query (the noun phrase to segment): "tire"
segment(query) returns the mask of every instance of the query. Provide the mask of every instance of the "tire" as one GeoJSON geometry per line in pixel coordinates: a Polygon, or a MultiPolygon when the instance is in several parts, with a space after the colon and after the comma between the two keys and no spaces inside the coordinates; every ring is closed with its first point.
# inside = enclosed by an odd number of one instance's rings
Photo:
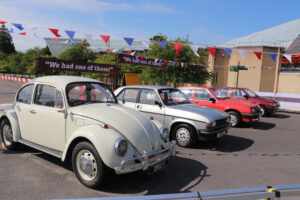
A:
{"type": "Polygon", "coordinates": [[[182,147],[188,147],[194,145],[196,141],[197,140],[195,131],[193,127],[189,125],[185,124],[178,124],[174,129],[172,134],[176,141],[177,145],[178,145],[182,147]]]}
{"type": "Polygon", "coordinates": [[[100,156],[95,148],[91,143],[87,142],[79,142],[74,148],[72,154],[72,167],[75,174],[79,181],[84,185],[90,188],[94,189],[99,187],[103,184],[105,175],[105,166],[100,156]]]}
{"type": "Polygon", "coordinates": [[[5,119],[4,119],[1,124],[1,138],[4,145],[8,150],[15,150],[17,147],[17,143],[13,141],[13,134],[11,126],[9,120],[5,119]]]}
{"type": "Polygon", "coordinates": [[[260,105],[261,116],[267,116],[268,113],[267,112],[266,108],[262,105],[260,105]]]}
{"type": "Polygon", "coordinates": [[[230,116],[231,117],[230,122],[232,127],[238,127],[236,126],[240,125],[241,121],[241,117],[239,113],[235,111],[229,111],[228,113],[230,116]]]}

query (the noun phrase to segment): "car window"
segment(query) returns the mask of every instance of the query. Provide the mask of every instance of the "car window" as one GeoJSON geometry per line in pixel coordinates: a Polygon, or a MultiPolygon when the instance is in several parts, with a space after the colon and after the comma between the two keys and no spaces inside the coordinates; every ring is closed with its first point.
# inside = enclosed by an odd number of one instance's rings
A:
{"type": "Polygon", "coordinates": [[[217,98],[230,98],[230,89],[228,88],[224,88],[220,89],[216,89],[214,94],[215,94],[217,98]]]}
{"type": "Polygon", "coordinates": [[[140,98],[139,103],[144,104],[149,104],[153,105],[155,104],[155,100],[156,101],[160,102],[159,96],[157,95],[155,91],[151,90],[142,90],[140,96],[140,98]]]}
{"type": "Polygon", "coordinates": [[[63,108],[63,101],[61,92],[56,89],[55,87],[47,85],[38,85],[36,88],[35,98],[34,102],[35,104],[45,106],[59,108],[59,109],[63,108]]]}
{"type": "Polygon", "coordinates": [[[209,101],[210,98],[212,98],[212,95],[205,89],[195,89],[195,99],[198,100],[202,100],[209,101]]]}
{"type": "Polygon", "coordinates": [[[179,89],[190,99],[192,99],[193,91],[193,89],[189,89],[185,88],[186,89],[179,89]]]}
{"type": "Polygon", "coordinates": [[[244,97],[244,95],[247,95],[240,89],[232,89],[232,97],[244,97]]]}
{"type": "Polygon", "coordinates": [[[124,95],[124,100],[128,102],[136,102],[137,100],[137,98],[139,90],[137,89],[126,89],[124,95]]]}
{"type": "Polygon", "coordinates": [[[31,102],[32,96],[34,85],[32,84],[30,85],[28,85],[21,89],[18,94],[17,97],[17,102],[20,102],[30,104],[31,102]]]}
{"type": "Polygon", "coordinates": [[[118,94],[117,98],[118,102],[121,102],[123,99],[123,95],[124,97],[125,90],[122,91],[122,92],[118,94]]]}

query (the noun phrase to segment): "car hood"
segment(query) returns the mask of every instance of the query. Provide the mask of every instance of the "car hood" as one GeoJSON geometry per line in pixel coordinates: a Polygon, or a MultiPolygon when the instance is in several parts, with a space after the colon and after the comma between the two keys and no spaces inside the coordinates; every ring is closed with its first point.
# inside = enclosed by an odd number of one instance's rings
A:
{"type": "Polygon", "coordinates": [[[141,153],[144,151],[151,152],[158,150],[161,146],[160,136],[158,128],[144,115],[141,113],[125,107],[120,106],[119,104],[114,104],[103,103],[99,104],[93,104],[83,105],[71,108],[71,112],[75,115],[78,115],[96,120],[104,123],[108,125],[117,131],[121,135],[125,138],[141,153]]]}
{"type": "Polygon", "coordinates": [[[166,110],[166,115],[176,116],[182,118],[186,118],[190,119],[204,122],[209,123],[214,121],[217,120],[229,117],[229,115],[225,112],[216,109],[210,108],[205,107],[192,104],[184,104],[180,105],[168,106],[166,110]]]}

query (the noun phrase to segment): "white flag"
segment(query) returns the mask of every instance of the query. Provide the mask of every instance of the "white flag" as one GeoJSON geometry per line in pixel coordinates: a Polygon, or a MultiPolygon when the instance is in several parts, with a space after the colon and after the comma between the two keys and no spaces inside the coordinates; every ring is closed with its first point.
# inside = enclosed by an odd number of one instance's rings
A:
{"type": "Polygon", "coordinates": [[[195,55],[199,57],[199,54],[197,52],[200,46],[201,45],[190,45],[190,47],[193,51],[195,55]]]}
{"type": "Polygon", "coordinates": [[[87,40],[90,44],[90,46],[92,41],[93,35],[89,33],[88,33],[84,33],[85,36],[87,40]]]}
{"type": "Polygon", "coordinates": [[[36,33],[36,32],[38,28],[36,27],[29,26],[29,27],[31,30],[33,34],[36,38],[39,38],[37,34],[36,33]]]}
{"type": "Polygon", "coordinates": [[[239,53],[243,59],[244,61],[245,59],[245,57],[247,52],[244,50],[238,50],[239,53]]]}
{"type": "Polygon", "coordinates": [[[135,55],[136,51],[134,51],[129,54],[131,55],[135,55]]]}
{"type": "Polygon", "coordinates": [[[283,55],[292,65],[292,54],[283,54],[283,55]]]}
{"type": "Polygon", "coordinates": [[[157,63],[158,59],[155,59],[155,63],[157,63]]]}

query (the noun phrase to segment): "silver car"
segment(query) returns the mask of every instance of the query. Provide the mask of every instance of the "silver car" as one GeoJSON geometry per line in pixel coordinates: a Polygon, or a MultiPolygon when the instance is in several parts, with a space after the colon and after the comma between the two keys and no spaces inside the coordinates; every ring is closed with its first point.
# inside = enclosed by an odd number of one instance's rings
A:
{"type": "Polygon", "coordinates": [[[175,139],[178,145],[185,147],[190,146],[198,140],[207,141],[217,140],[218,139],[226,134],[230,125],[229,121],[230,117],[227,113],[215,109],[198,106],[191,103],[182,91],[178,89],[164,86],[143,86],[139,85],[137,86],[127,86],[119,88],[114,92],[120,104],[126,107],[141,111],[151,119],[154,119],[159,121],[167,127],[170,131],[170,139],[175,139]]]}

